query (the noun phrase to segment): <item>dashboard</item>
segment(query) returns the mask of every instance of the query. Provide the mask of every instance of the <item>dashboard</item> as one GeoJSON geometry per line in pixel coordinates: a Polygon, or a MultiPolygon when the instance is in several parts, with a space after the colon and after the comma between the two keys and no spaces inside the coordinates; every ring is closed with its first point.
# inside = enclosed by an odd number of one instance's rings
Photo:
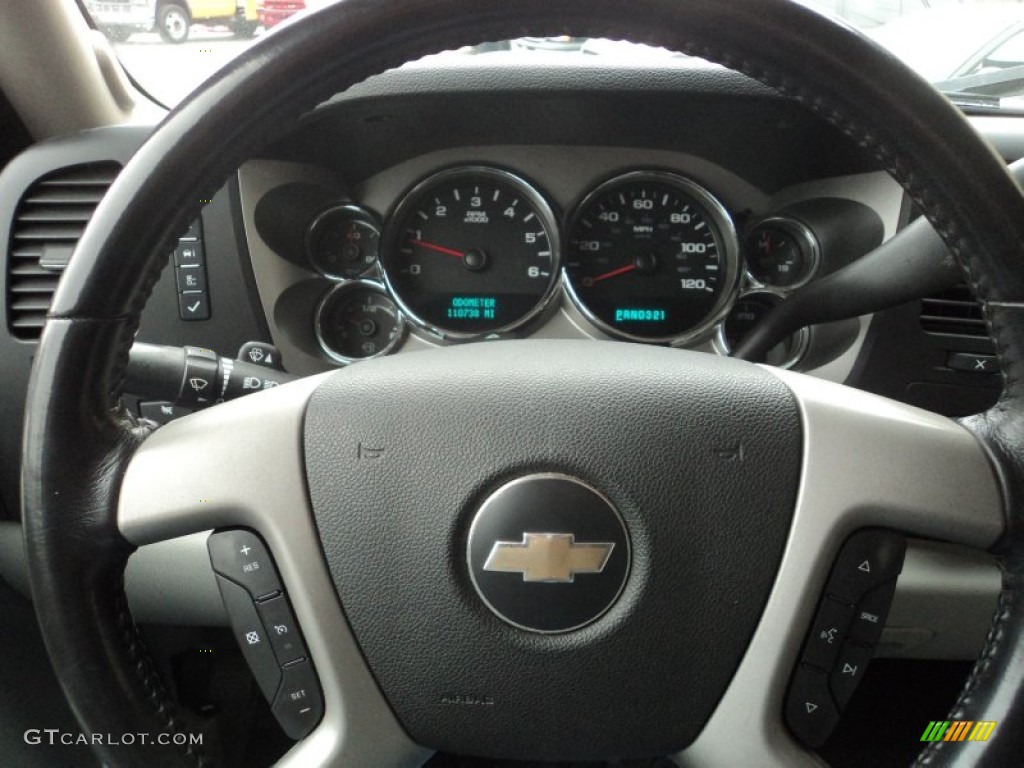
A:
{"type": "MultiPolygon", "coordinates": [[[[310,371],[323,369],[323,361],[340,364],[437,345],[501,337],[587,338],[682,346],[722,354],[760,317],[797,288],[863,255],[897,229],[902,191],[879,171],[798,185],[767,194],[724,167],[687,153],[631,147],[545,145],[497,146],[462,147],[427,153],[376,173],[343,194],[319,168],[264,160],[247,163],[239,173],[242,206],[259,294],[283,352],[310,371]]],[[[858,340],[860,325],[852,324],[842,333],[802,333],[773,350],[770,362],[792,367],[814,360],[819,368],[840,358],[858,340]]]]}
{"type": "MultiPolygon", "coordinates": [[[[168,268],[155,286],[138,336],[141,342],[208,348],[230,358],[252,340],[278,349],[277,364],[299,377],[373,358],[495,338],[581,338],[603,343],[649,343],[723,354],[769,310],[804,285],[851,263],[897,233],[914,215],[899,186],[859,147],[791,101],[737,73],[688,60],[671,60],[642,71],[602,59],[485,55],[416,62],[371,79],[324,103],[296,123],[276,125],[265,149],[238,168],[177,243],[168,244],[168,268]]],[[[8,386],[25,391],[32,353],[57,281],[96,204],[150,130],[143,125],[109,127],[37,145],[7,165],[0,186],[0,239],[10,245],[4,278],[8,332],[0,341],[8,386]]],[[[768,361],[952,415],[977,412],[994,400],[1000,384],[997,374],[951,365],[952,357],[992,354],[970,297],[953,295],[802,331],[770,352],[768,361]]],[[[988,118],[978,122],[1009,161],[1024,153],[1016,121],[988,118]]],[[[158,420],[185,412],[140,391],[128,403],[158,420]]],[[[13,427],[0,442],[4,467],[17,467],[20,445],[13,427]]],[[[8,510],[17,510],[17,473],[0,481],[0,496],[8,510]]],[[[20,398],[6,398],[0,408],[11,426],[21,425],[20,398]]]]}
{"type": "MultiPolygon", "coordinates": [[[[329,100],[297,122],[275,125],[265,149],[244,163],[204,205],[201,217],[167,247],[169,264],[151,294],[137,339],[154,344],[208,348],[230,359],[260,343],[290,375],[304,376],[391,355],[500,338],[578,338],[604,344],[645,343],[723,353],[773,305],[891,239],[915,214],[899,186],[859,147],[795,103],[737,73],[680,59],[640,71],[601,59],[521,61],[492,54],[401,67],[329,100]]],[[[9,249],[3,276],[8,331],[0,336],[0,364],[10,396],[0,399],[0,500],[8,520],[17,520],[22,410],[34,349],[57,281],[96,204],[151,130],[144,125],[104,128],[36,145],[8,164],[0,178],[0,239],[9,249]]],[[[957,290],[864,317],[813,327],[772,351],[769,361],[954,416],[981,411],[999,396],[999,375],[955,363],[983,360],[992,354],[976,304],[957,290]]],[[[142,620],[222,623],[220,595],[193,584],[186,605],[157,590],[135,608],[142,620]]],[[[988,563],[956,608],[929,617],[932,630],[955,616],[963,626],[987,626],[990,605],[974,596],[994,594],[999,579],[988,563]]],[[[979,118],[975,123],[1009,161],[1024,157],[1024,132],[1013,119],[979,118]]],[[[898,646],[886,650],[956,658],[973,650],[957,628],[898,646]]],[[[126,394],[127,406],[160,422],[188,413],[152,392],[126,394]]],[[[924,590],[952,571],[941,554],[916,553],[934,566],[924,590]]]]}

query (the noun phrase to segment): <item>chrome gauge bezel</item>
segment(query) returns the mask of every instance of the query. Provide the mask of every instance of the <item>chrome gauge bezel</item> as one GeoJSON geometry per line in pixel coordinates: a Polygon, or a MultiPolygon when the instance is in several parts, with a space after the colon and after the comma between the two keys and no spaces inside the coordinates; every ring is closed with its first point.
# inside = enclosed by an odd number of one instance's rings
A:
{"type": "Polygon", "coordinates": [[[562,251],[558,219],[543,193],[533,184],[522,177],[506,169],[485,165],[461,165],[443,169],[422,179],[402,195],[385,222],[381,248],[377,263],[379,272],[388,293],[410,325],[438,339],[464,341],[503,335],[519,329],[542,314],[558,294],[562,265],[562,251]],[[397,227],[418,203],[424,191],[438,184],[473,176],[496,180],[514,187],[533,207],[547,234],[551,255],[551,275],[543,294],[531,310],[513,322],[484,332],[466,332],[446,328],[423,318],[404,301],[397,291],[387,266],[388,256],[397,247],[401,233],[397,227]]]}
{"type": "Polygon", "coordinates": [[[796,218],[786,215],[771,215],[756,221],[748,229],[744,238],[742,255],[743,271],[747,283],[754,288],[770,291],[790,292],[806,285],[817,276],[821,261],[821,248],[817,236],[808,225],[796,218]],[[805,274],[799,281],[789,285],[782,286],[760,280],[753,275],[747,260],[747,238],[761,225],[770,225],[784,229],[801,242],[807,255],[808,263],[805,274]]]}
{"type": "Polygon", "coordinates": [[[729,311],[737,296],[743,271],[740,267],[740,246],[734,223],[724,204],[707,189],[692,179],[673,172],[658,170],[633,170],[610,178],[597,185],[578,202],[567,220],[566,237],[570,239],[582,215],[594,201],[612,188],[622,184],[648,181],[674,185],[698,202],[705,210],[721,237],[722,260],[725,266],[721,293],[712,308],[702,321],[683,333],[664,336],[649,336],[626,332],[607,323],[593,313],[575,290],[565,265],[561,269],[563,291],[575,309],[591,324],[610,337],[643,343],[679,346],[705,339],[729,311]]]}
{"type": "Polygon", "coordinates": [[[384,356],[392,352],[404,339],[407,328],[406,319],[403,313],[383,284],[376,280],[360,278],[338,283],[330,288],[318,301],[314,316],[314,331],[319,348],[328,359],[338,364],[345,365],[384,356]],[[339,293],[352,292],[358,290],[368,290],[381,294],[395,305],[398,330],[394,338],[377,353],[364,357],[349,357],[341,354],[331,348],[327,343],[322,330],[322,314],[327,303],[339,293]]]}
{"type": "MultiPolygon", "coordinates": [[[[806,354],[810,345],[810,330],[806,327],[802,327],[793,334],[794,340],[794,352],[780,364],[773,367],[789,370],[798,364],[806,354]]],[[[787,291],[768,286],[753,286],[740,292],[733,303],[733,307],[741,301],[753,295],[771,295],[783,302],[788,298],[787,291]]],[[[716,352],[723,356],[730,356],[732,351],[726,338],[724,325],[728,312],[716,326],[712,341],[713,346],[716,352]]]]}
{"type": "Polygon", "coordinates": [[[305,258],[309,268],[327,279],[337,283],[359,279],[371,272],[378,266],[383,240],[383,227],[379,217],[372,211],[362,206],[351,203],[346,203],[331,206],[319,212],[310,222],[305,232],[303,246],[305,258]],[[372,263],[367,265],[352,277],[335,274],[321,268],[314,259],[312,253],[312,242],[315,230],[328,217],[340,213],[350,214],[354,218],[359,219],[376,229],[378,237],[378,254],[372,263]]]}

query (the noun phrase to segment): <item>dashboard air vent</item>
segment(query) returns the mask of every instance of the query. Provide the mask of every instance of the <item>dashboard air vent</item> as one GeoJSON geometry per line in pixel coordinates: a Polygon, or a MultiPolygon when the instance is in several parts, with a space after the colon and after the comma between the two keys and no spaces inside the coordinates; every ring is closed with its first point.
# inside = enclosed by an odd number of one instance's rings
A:
{"type": "Polygon", "coordinates": [[[50,304],[60,276],[96,207],[120,170],[120,165],[113,162],[99,162],[63,168],[39,179],[21,197],[11,229],[7,281],[7,311],[8,327],[12,335],[22,340],[37,340],[41,333],[50,304]]]}
{"type": "Polygon", "coordinates": [[[935,295],[921,299],[920,325],[925,332],[937,334],[978,337],[988,337],[980,304],[976,301],[966,284],[959,284],[935,295]]]}

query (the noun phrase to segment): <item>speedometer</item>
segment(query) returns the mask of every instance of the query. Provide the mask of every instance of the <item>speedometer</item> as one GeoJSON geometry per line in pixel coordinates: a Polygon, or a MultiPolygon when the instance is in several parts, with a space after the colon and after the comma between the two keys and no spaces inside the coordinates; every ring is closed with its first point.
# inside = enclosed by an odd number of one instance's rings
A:
{"type": "Polygon", "coordinates": [[[564,271],[566,291],[577,308],[592,322],[611,335],[639,341],[673,343],[687,341],[709,330],[726,312],[739,284],[738,245],[733,225],[723,205],[700,185],[680,176],[664,172],[642,171],[623,174],[602,184],[583,199],[572,219],[564,271]]]}
{"type": "Polygon", "coordinates": [[[380,266],[388,288],[406,315],[414,324],[445,337],[466,338],[509,331],[538,315],[553,294],[558,282],[559,258],[558,232],[553,213],[541,194],[525,180],[505,170],[476,166],[447,169],[424,180],[414,187],[398,205],[387,226],[380,266]]]}

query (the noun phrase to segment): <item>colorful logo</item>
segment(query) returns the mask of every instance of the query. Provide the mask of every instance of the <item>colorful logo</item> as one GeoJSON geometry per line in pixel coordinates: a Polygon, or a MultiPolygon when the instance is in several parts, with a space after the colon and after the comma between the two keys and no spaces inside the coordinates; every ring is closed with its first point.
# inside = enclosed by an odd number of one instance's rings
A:
{"type": "Polygon", "coordinates": [[[988,741],[997,723],[996,721],[930,721],[920,740],[925,742],[950,741],[988,741]]]}

